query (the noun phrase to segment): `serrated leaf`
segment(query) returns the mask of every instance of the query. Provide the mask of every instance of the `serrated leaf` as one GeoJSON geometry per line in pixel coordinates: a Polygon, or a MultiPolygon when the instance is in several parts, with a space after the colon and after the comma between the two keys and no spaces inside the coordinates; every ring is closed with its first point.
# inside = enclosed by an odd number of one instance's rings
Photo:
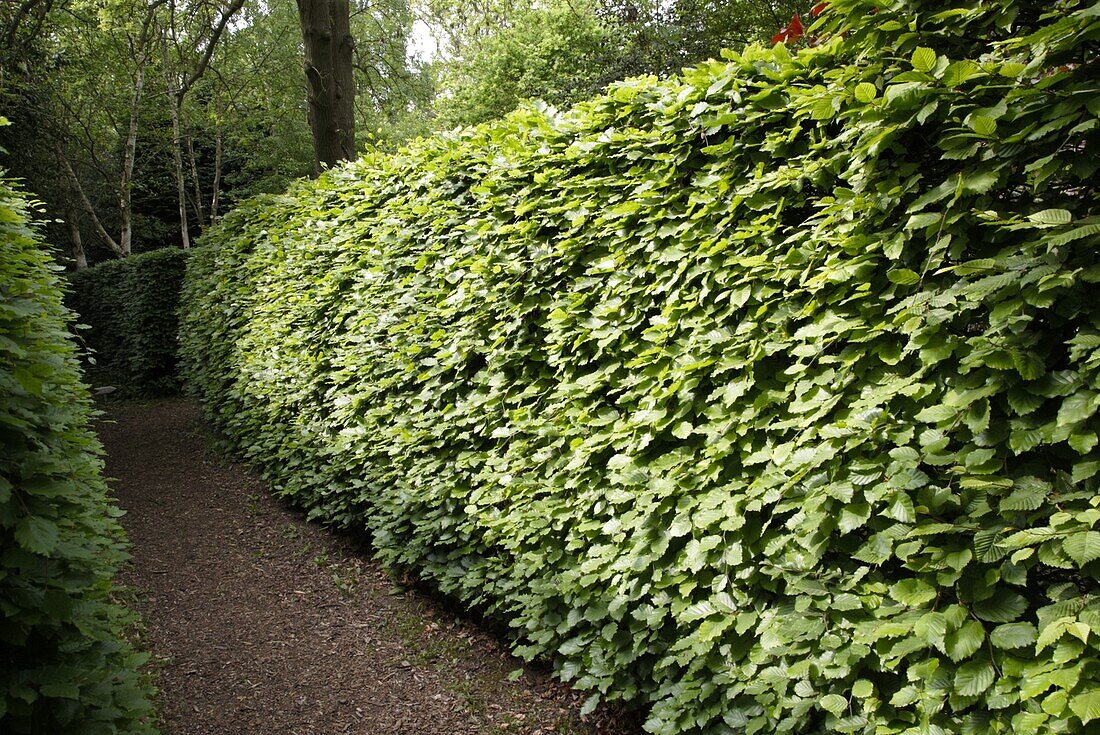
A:
{"type": "Polygon", "coordinates": [[[1014,429],[1009,438],[1009,444],[1010,448],[1014,453],[1019,454],[1032,449],[1040,445],[1044,437],[1044,433],[1039,429],[1032,428],[1030,429],[1014,429]]]}
{"type": "Polygon", "coordinates": [[[1045,374],[1045,366],[1040,358],[1036,354],[1013,351],[1012,356],[1013,364],[1019,374],[1026,380],[1037,380],[1045,374]]]}
{"type": "Polygon", "coordinates": [[[856,86],[854,93],[855,99],[862,103],[866,104],[874,100],[877,96],[878,91],[875,85],[867,82],[862,82],[856,86]]]}
{"type": "Polygon", "coordinates": [[[920,579],[909,579],[896,583],[889,588],[891,597],[904,605],[911,607],[917,607],[936,598],[936,591],[934,587],[920,579]]]}
{"type": "Polygon", "coordinates": [[[952,660],[957,662],[970,657],[980,648],[985,639],[984,627],[976,621],[970,620],[965,623],[957,630],[947,635],[945,639],[945,651],[952,660]]]}
{"type": "Polygon", "coordinates": [[[839,716],[847,710],[848,706],[847,700],[842,696],[835,694],[829,694],[822,697],[819,703],[822,708],[835,715],[839,716]]]}
{"type": "Polygon", "coordinates": [[[967,121],[968,126],[977,134],[984,137],[991,137],[996,133],[997,127],[997,121],[987,116],[979,115],[971,115],[967,121]]]}
{"type": "Polygon", "coordinates": [[[917,420],[928,423],[939,423],[957,418],[961,412],[959,408],[945,405],[932,405],[923,409],[916,414],[917,420]]]}
{"type": "Polygon", "coordinates": [[[944,646],[947,628],[947,621],[945,616],[938,612],[931,612],[923,615],[915,624],[913,630],[915,634],[928,644],[942,650],[944,646]]]}
{"type": "Polygon", "coordinates": [[[988,661],[972,661],[961,666],[956,673],[954,681],[955,688],[958,693],[967,697],[977,697],[987,690],[993,683],[996,677],[995,669],[988,661]]]}
{"type": "Polygon", "coordinates": [[[1024,511],[1035,510],[1042,506],[1045,501],[1050,488],[1047,484],[1037,480],[1026,482],[1022,479],[1016,481],[1016,486],[1010,494],[1001,500],[999,506],[1002,511],[1024,511]]]}
{"type": "Polygon", "coordinates": [[[890,699],[890,704],[896,707],[906,707],[919,700],[920,694],[919,690],[914,685],[907,685],[898,690],[890,699]]]}
{"type": "Polygon", "coordinates": [[[956,87],[982,74],[981,68],[974,62],[967,60],[963,60],[954,62],[948,65],[944,72],[942,79],[945,86],[950,87],[956,87]]]}
{"type": "Polygon", "coordinates": [[[1033,624],[1022,623],[1010,623],[997,626],[990,634],[990,641],[995,647],[1003,649],[1014,649],[1029,646],[1035,642],[1037,637],[1037,632],[1033,624]]]}
{"type": "Polygon", "coordinates": [[[996,186],[1000,180],[1000,172],[991,170],[964,172],[961,183],[961,189],[965,192],[979,193],[979,194],[988,192],[996,186]]]}
{"type": "Polygon", "coordinates": [[[1034,223],[1044,225],[1062,225],[1069,224],[1072,220],[1072,215],[1069,211],[1064,209],[1053,208],[1036,212],[1028,215],[1028,219],[1034,223]]]}
{"type": "Polygon", "coordinates": [[[16,524],[14,535],[17,542],[25,549],[35,554],[46,555],[52,552],[57,545],[59,537],[58,528],[53,522],[47,519],[35,516],[21,518],[16,524]]]}
{"type": "Polygon", "coordinates": [[[1027,601],[1020,595],[1002,587],[998,589],[988,598],[974,602],[971,609],[977,617],[988,622],[1002,623],[1016,621],[1027,607],[1027,601]]]}
{"type": "Polygon", "coordinates": [[[1072,616],[1065,616],[1047,624],[1039,632],[1036,642],[1036,650],[1041,651],[1053,644],[1065,634],[1070,624],[1076,622],[1072,616]]]}
{"type": "Polygon", "coordinates": [[[1069,708],[1085,725],[1094,720],[1100,719],[1100,690],[1094,689],[1074,696],[1069,702],[1069,708]]]}
{"type": "Polygon", "coordinates": [[[935,67],[938,58],[936,53],[932,49],[925,47],[918,47],[913,53],[911,57],[911,65],[918,71],[928,73],[935,67]]]}
{"type": "Polygon", "coordinates": [[[55,698],[80,699],[80,692],[79,687],[71,683],[46,683],[41,685],[39,690],[44,696],[55,698]]]}
{"type": "Polygon", "coordinates": [[[1100,532],[1094,531],[1084,531],[1072,534],[1063,540],[1063,549],[1080,567],[1100,557],[1100,532]]]}
{"type": "Polygon", "coordinates": [[[915,272],[909,269],[900,268],[888,271],[887,276],[888,280],[896,284],[905,285],[913,285],[920,282],[920,276],[915,272]]]}

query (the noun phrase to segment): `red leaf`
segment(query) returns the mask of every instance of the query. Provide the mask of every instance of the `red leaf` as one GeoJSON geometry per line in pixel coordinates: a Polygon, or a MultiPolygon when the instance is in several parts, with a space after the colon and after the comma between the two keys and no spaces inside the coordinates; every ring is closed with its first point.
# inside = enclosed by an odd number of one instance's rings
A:
{"type": "Polygon", "coordinates": [[[816,18],[827,8],[828,4],[827,2],[818,2],[810,11],[811,17],[816,18]]]}
{"type": "Polygon", "coordinates": [[[788,29],[784,27],[776,34],[772,37],[771,42],[774,45],[782,42],[786,42],[788,34],[787,30],[788,29]]]}
{"type": "Polygon", "coordinates": [[[798,13],[795,11],[787,28],[787,34],[791,41],[796,41],[804,35],[804,28],[802,24],[798,13]]]}

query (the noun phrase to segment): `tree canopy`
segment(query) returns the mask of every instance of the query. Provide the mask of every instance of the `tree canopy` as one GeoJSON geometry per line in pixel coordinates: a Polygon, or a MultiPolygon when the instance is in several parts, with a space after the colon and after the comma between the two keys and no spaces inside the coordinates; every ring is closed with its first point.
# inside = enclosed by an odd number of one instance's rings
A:
{"type": "Polygon", "coordinates": [[[597,94],[611,82],[640,75],[666,76],[701,60],[719,57],[722,48],[769,37],[796,4],[761,0],[678,0],[674,2],[599,0],[301,0],[297,5],[269,0],[24,0],[0,6],[0,104],[14,125],[0,132],[5,164],[44,204],[48,241],[68,244],[67,263],[77,266],[167,246],[187,246],[236,202],[257,193],[283,190],[290,181],[373,147],[393,148],[416,136],[501,117],[530,99],[561,107],[597,94]],[[337,44],[329,43],[317,23],[345,12],[348,20],[337,44]],[[416,55],[427,39],[435,51],[416,55]]]}

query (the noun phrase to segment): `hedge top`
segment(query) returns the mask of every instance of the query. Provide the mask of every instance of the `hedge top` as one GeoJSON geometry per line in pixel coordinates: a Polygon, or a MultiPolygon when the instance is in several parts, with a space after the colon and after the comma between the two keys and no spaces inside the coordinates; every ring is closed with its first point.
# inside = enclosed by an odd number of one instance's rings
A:
{"type": "Polygon", "coordinates": [[[646,705],[650,732],[1079,733],[1100,716],[1098,429],[1100,350],[1100,221],[1096,188],[1100,7],[1073,3],[877,3],[837,0],[810,30],[822,43],[800,52],[752,47],[668,81],[632,80],[566,113],[529,108],[493,124],[414,144],[393,157],[378,152],[280,196],[254,200],[227,217],[189,264],[183,339],[187,378],[236,447],[263,467],[280,490],[329,522],[370,530],[384,559],[416,570],[445,591],[512,621],[525,655],[552,655],[563,677],[596,694],[646,705]]]}

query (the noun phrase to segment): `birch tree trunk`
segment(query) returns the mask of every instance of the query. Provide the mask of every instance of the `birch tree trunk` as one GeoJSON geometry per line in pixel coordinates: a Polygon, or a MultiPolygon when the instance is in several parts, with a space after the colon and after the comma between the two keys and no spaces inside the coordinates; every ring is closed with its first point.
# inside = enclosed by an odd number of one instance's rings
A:
{"type": "Polygon", "coordinates": [[[190,241],[186,197],[186,187],[181,148],[180,103],[181,99],[178,92],[174,89],[170,89],[170,114],[172,126],[172,151],[177,190],[180,221],[181,247],[186,250],[190,248],[190,241]]]}
{"type": "Polygon", "coordinates": [[[215,128],[215,147],[214,178],[212,186],[212,193],[210,209],[210,226],[214,226],[217,222],[222,168],[222,135],[220,126],[215,128]]]}
{"type": "Polygon", "coordinates": [[[79,213],[75,206],[68,200],[65,207],[65,219],[70,239],[71,253],[76,265],[77,270],[82,270],[88,267],[86,255],[83,247],[81,234],[79,226],[79,213]]]}
{"type": "Polygon", "coordinates": [[[75,173],[67,156],[59,150],[58,154],[64,167],[71,188],[78,197],[81,204],[91,220],[94,229],[117,257],[121,258],[125,256],[120,244],[107,232],[75,173]]]}
{"type": "MultiPolygon", "coordinates": [[[[120,234],[118,243],[122,257],[128,257],[132,251],[132,220],[131,195],[141,101],[144,89],[146,57],[144,47],[145,33],[143,32],[140,53],[136,68],[128,131],[124,146],[120,176],[118,205],[120,216],[120,234]]],[[[150,9],[150,19],[154,12],[150,9]]]]}
{"type": "Polygon", "coordinates": [[[201,183],[198,171],[192,136],[190,132],[190,125],[189,130],[186,136],[186,143],[194,193],[194,204],[200,235],[205,227],[205,216],[201,183]]]}
{"type": "MultiPolygon", "coordinates": [[[[186,96],[193,87],[204,75],[212,59],[219,40],[232,16],[243,8],[244,0],[233,0],[223,11],[202,48],[196,46],[188,52],[183,50],[180,45],[181,38],[187,38],[187,32],[177,33],[175,0],[169,3],[169,22],[162,35],[163,51],[169,98],[173,137],[172,150],[177,188],[180,222],[181,244],[183,249],[190,249],[190,239],[187,206],[186,184],[183,159],[182,120],[186,96]],[[198,61],[189,71],[186,65],[190,60],[192,53],[199,53],[198,61]],[[169,42],[175,52],[169,55],[169,42]]],[[[187,143],[188,153],[195,192],[195,204],[200,231],[204,223],[201,186],[199,180],[192,142],[188,135],[187,143]]]]}

